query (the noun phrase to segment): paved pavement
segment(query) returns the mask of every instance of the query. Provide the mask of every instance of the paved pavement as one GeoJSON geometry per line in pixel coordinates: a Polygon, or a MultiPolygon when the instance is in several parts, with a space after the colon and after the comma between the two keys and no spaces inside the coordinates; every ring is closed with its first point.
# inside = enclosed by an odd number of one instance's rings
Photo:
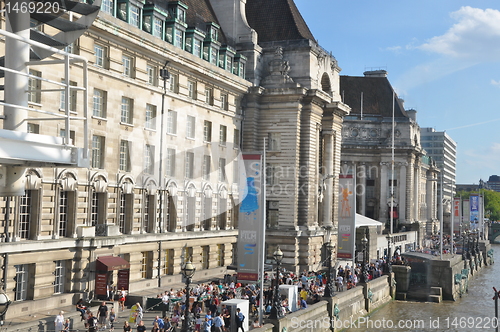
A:
{"type": "MultiPolygon", "coordinates": [[[[0,332],[54,332],[54,323],[55,318],[61,310],[65,312],[63,317],[68,318],[72,321],[70,332],[82,332],[87,331],[80,317],[80,313],[76,311],[75,305],[62,307],[51,310],[42,310],[27,316],[10,319],[7,318],[3,327],[0,327],[0,332]]],[[[175,290],[185,288],[185,283],[174,283],[162,288],[152,288],[136,292],[131,292],[128,298],[156,298],[158,294],[162,293],[166,290],[174,289],[175,290]]],[[[115,331],[121,331],[124,321],[127,320],[130,314],[130,308],[126,307],[124,311],[119,310],[118,302],[114,302],[115,313],[117,311],[117,321],[115,324],[115,331]]],[[[157,315],[161,315],[161,312],[145,310],[144,315],[144,321],[148,331],[151,329],[153,320],[157,315]]],[[[200,279],[193,282],[192,285],[209,282],[213,280],[223,279],[223,276],[215,276],[208,279],[200,279]]],[[[98,306],[94,306],[89,309],[95,314],[97,311],[98,306]]],[[[108,302],[108,307],[111,308],[113,302],[108,302]]],[[[106,331],[109,331],[109,327],[106,331]]]]}

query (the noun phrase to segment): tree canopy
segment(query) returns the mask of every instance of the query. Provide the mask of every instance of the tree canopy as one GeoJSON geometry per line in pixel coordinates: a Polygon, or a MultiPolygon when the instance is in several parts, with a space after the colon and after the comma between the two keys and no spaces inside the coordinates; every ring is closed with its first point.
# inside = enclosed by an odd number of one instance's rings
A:
{"type": "Polygon", "coordinates": [[[493,221],[500,221],[500,193],[492,190],[481,190],[481,192],[475,191],[470,192],[462,191],[457,192],[456,197],[460,196],[463,199],[468,199],[470,195],[474,193],[478,193],[484,196],[484,204],[485,218],[488,218],[493,221]]]}

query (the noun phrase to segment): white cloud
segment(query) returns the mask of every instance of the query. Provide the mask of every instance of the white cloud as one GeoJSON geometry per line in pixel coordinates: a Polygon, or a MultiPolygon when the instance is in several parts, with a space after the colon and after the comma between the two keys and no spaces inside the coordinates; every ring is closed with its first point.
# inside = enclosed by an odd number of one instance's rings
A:
{"type": "Polygon", "coordinates": [[[451,13],[451,17],[457,21],[447,32],[442,35],[431,38],[428,42],[418,46],[419,49],[431,52],[454,57],[468,59],[475,61],[498,61],[500,58],[500,11],[492,9],[480,9],[467,6],[459,9],[458,11],[451,13]]]}
{"type": "Polygon", "coordinates": [[[500,80],[498,81],[497,81],[493,79],[491,80],[491,84],[495,86],[500,87],[500,80]]]}

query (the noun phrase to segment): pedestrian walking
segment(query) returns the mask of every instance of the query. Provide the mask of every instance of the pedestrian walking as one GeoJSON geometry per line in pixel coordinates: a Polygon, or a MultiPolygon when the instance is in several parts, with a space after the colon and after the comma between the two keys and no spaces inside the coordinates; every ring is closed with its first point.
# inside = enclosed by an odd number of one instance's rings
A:
{"type": "Polygon", "coordinates": [[[101,329],[105,329],[106,327],[106,323],[108,315],[108,308],[105,301],[104,300],[100,306],[99,305],[97,316],[98,316],[98,320],[99,328],[101,329]]]}
{"type": "Polygon", "coordinates": [[[124,288],[122,288],[119,295],[120,296],[119,298],[119,302],[121,310],[124,311],[124,306],[126,299],[126,292],[124,288]]]}
{"type": "Polygon", "coordinates": [[[64,331],[64,321],[65,323],[64,315],[64,311],[60,311],[58,315],[56,317],[54,321],[55,327],[55,331],[58,332],[64,331]]]}
{"type": "Polygon", "coordinates": [[[223,318],[222,313],[219,313],[215,318],[213,323],[214,329],[213,328],[212,332],[223,332],[224,328],[224,322],[223,318]]]}
{"type": "Polygon", "coordinates": [[[143,317],[143,310],[140,304],[141,303],[136,303],[136,311],[135,309],[136,317],[136,321],[135,319],[136,324],[140,323],[142,321],[143,317]]]}
{"type": "Polygon", "coordinates": [[[116,320],[116,314],[113,307],[110,310],[109,316],[110,326],[110,331],[114,331],[114,324],[116,320]]]}
{"type": "Polygon", "coordinates": [[[94,316],[92,312],[89,312],[88,316],[89,316],[88,320],[87,321],[88,327],[88,331],[91,332],[96,332],[97,330],[97,320],[95,316],[94,316]]]}
{"type": "Polygon", "coordinates": [[[242,332],[245,332],[244,329],[243,325],[245,318],[244,314],[241,312],[240,308],[237,308],[236,311],[236,316],[237,332],[238,332],[241,327],[242,332]]]}

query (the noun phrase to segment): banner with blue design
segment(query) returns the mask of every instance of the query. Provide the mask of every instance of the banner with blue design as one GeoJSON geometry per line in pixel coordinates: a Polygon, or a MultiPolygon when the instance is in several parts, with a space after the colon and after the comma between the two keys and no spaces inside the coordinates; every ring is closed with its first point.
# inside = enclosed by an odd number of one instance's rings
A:
{"type": "Polygon", "coordinates": [[[259,245],[262,241],[263,225],[264,220],[263,215],[264,211],[263,200],[263,182],[265,179],[263,175],[262,154],[242,154],[243,165],[239,167],[239,180],[240,198],[241,202],[239,210],[238,238],[237,247],[238,251],[237,256],[237,276],[238,280],[258,281],[260,260],[262,258],[262,252],[263,248],[259,245]]]}

